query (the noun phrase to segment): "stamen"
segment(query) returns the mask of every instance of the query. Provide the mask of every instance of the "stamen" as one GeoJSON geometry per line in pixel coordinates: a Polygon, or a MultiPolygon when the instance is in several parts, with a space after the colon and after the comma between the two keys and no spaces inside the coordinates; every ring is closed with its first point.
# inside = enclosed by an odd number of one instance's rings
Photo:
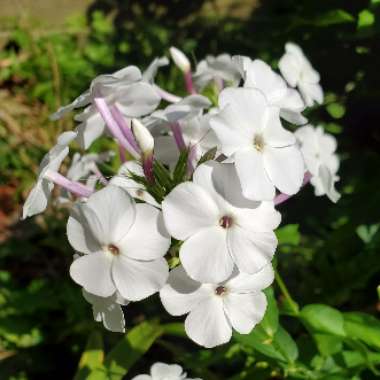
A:
{"type": "Polygon", "coordinates": [[[230,227],[231,227],[232,223],[233,223],[233,219],[229,216],[223,216],[219,221],[220,226],[226,229],[230,227]]]}
{"type": "Polygon", "coordinates": [[[119,248],[112,244],[108,245],[107,248],[108,252],[115,256],[119,255],[120,253],[119,248]]]}
{"type": "Polygon", "coordinates": [[[262,136],[263,135],[257,134],[254,136],[254,140],[253,144],[256,150],[260,152],[262,151],[265,145],[265,144],[264,140],[262,136]]]}
{"type": "Polygon", "coordinates": [[[215,294],[219,296],[223,295],[227,291],[226,287],[222,286],[218,286],[215,290],[215,294]]]}

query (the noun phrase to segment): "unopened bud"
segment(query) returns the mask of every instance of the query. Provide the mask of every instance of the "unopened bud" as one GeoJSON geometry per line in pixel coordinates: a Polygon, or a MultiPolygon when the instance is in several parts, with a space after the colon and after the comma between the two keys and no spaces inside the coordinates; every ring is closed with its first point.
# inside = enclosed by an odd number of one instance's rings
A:
{"type": "Polygon", "coordinates": [[[137,143],[140,148],[143,155],[146,156],[152,155],[154,147],[154,139],[153,137],[147,128],[137,119],[132,119],[131,125],[133,134],[135,138],[137,143]]]}
{"type": "Polygon", "coordinates": [[[172,46],[169,50],[172,58],[177,67],[184,73],[186,73],[190,72],[191,68],[191,64],[189,60],[184,53],[180,50],[172,46]]]}

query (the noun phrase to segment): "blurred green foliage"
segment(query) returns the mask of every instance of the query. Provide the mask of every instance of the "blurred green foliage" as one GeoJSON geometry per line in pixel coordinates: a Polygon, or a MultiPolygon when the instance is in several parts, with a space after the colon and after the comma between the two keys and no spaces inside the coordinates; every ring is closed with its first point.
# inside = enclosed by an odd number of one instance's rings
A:
{"type": "MultiPolygon", "coordinates": [[[[2,205],[0,216],[0,269],[0,378],[17,380],[68,379],[117,379],[143,372],[156,360],[181,363],[192,375],[208,379],[273,379],[368,380],[378,378],[380,365],[380,333],[378,288],[380,275],[379,185],[380,147],[379,117],[380,79],[376,57],[380,43],[380,1],[313,2],[296,0],[263,0],[258,8],[229,9],[229,1],[178,0],[166,1],[128,1],[96,0],[89,8],[86,15],[70,21],[61,32],[37,33],[33,25],[16,25],[0,54],[0,198],[2,205]],[[236,335],[231,344],[212,350],[201,349],[185,338],[182,326],[165,314],[156,297],[126,308],[128,333],[124,337],[107,332],[93,320],[90,306],[82,299],[79,288],[69,280],[68,269],[72,253],[65,236],[65,210],[50,209],[46,216],[18,223],[20,204],[35,177],[38,163],[60,131],[72,128],[73,123],[70,117],[56,123],[49,122],[48,114],[78,95],[95,75],[132,64],[145,68],[154,57],[166,54],[169,46],[174,45],[184,50],[195,63],[205,55],[225,52],[263,58],[275,66],[283,51],[284,43],[290,40],[300,43],[321,75],[326,97],[324,106],[307,114],[311,122],[321,123],[327,131],[336,135],[342,160],[340,190],[343,196],[336,206],[324,198],[315,198],[309,187],[281,207],[283,225],[277,232],[280,243],[276,260],[280,275],[273,289],[268,289],[269,308],[264,320],[250,335],[236,335]],[[285,281],[292,298],[286,297],[285,281]]],[[[157,78],[161,86],[170,91],[185,93],[180,73],[174,68],[163,68],[157,78]]]]}

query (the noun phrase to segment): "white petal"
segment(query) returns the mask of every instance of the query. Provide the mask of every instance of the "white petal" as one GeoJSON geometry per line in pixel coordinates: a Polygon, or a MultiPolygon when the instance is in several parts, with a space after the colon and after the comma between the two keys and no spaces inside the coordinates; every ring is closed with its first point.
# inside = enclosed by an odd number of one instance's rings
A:
{"type": "Polygon", "coordinates": [[[272,182],[281,192],[290,195],[297,193],[302,185],[305,170],[303,157],[299,149],[296,145],[280,148],[274,148],[267,146],[263,152],[264,164],[266,171],[272,182]]]}
{"type": "Polygon", "coordinates": [[[284,129],[281,123],[279,115],[279,109],[275,107],[271,107],[268,115],[267,124],[263,132],[264,142],[272,147],[282,147],[291,145],[296,143],[296,139],[294,134],[284,129]]]}
{"type": "Polygon", "coordinates": [[[128,193],[120,187],[110,185],[96,192],[89,197],[87,204],[96,214],[107,237],[109,243],[115,244],[123,238],[128,232],[135,219],[135,203],[128,193]]]}
{"type": "Polygon", "coordinates": [[[23,214],[22,218],[24,219],[40,213],[44,211],[47,207],[54,184],[46,180],[40,178],[30,192],[24,204],[23,209],[23,214]]]}
{"type": "Polygon", "coordinates": [[[268,287],[273,283],[274,277],[274,272],[271,264],[268,264],[256,273],[252,274],[241,272],[236,275],[226,282],[226,286],[231,292],[236,293],[254,293],[262,290],[268,287]]]}
{"type": "Polygon", "coordinates": [[[137,204],[135,208],[136,212],[135,220],[132,226],[122,240],[120,240],[117,244],[120,249],[122,254],[137,260],[153,260],[164,256],[169,248],[170,246],[170,238],[163,221],[163,217],[161,212],[153,206],[146,204],[137,204]]]}
{"type": "Polygon", "coordinates": [[[259,271],[271,261],[275,252],[277,245],[277,240],[276,235],[272,232],[253,233],[252,231],[246,230],[238,226],[236,226],[229,229],[227,235],[227,239],[228,247],[232,255],[237,266],[241,272],[250,273],[255,273],[259,271]]]}
{"type": "Polygon", "coordinates": [[[263,154],[253,149],[240,152],[236,154],[235,163],[237,172],[242,188],[243,193],[246,198],[254,200],[273,200],[275,193],[275,188],[264,167],[263,154]]]}
{"type": "Polygon", "coordinates": [[[112,275],[117,289],[124,298],[133,301],[138,301],[148,297],[161,289],[167,280],[168,274],[168,266],[166,260],[162,258],[153,261],[143,262],[127,258],[127,257],[120,255],[114,261],[112,267],[112,275]]]}
{"type": "Polygon", "coordinates": [[[182,378],[181,376],[183,372],[182,367],[176,364],[169,365],[164,363],[158,362],[151,366],[151,374],[153,378],[153,379],[164,380],[166,379],[171,380],[181,380],[182,378]]]}
{"type": "Polygon", "coordinates": [[[281,214],[275,210],[274,205],[272,201],[264,201],[259,204],[256,208],[251,208],[235,209],[234,214],[237,224],[247,230],[254,232],[264,232],[271,231],[277,228],[281,221],[281,214]]]}
{"type": "Polygon", "coordinates": [[[300,112],[286,109],[281,109],[280,113],[280,117],[289,122],[296,125],[302,125],[307,123],[308,119],[303,116],[300,112]]]}
{"type": "Polygon", "coordinates": [[[303,97],[306,104],[306,105],[310,107],[314,105],[315,102],[319,104],[323,104],[323,97],[324,99],[322,87],[318,84],[310,83],[308,83],[303,82],[299,84],[299,89],[303,97]]]}
{"type": "MultiPolygon", "coordinates": [[[[125,332],[125,323],[124,316],[121,306],[115,303],[113,303],[108,305],[105,309],[99,310],[102,316],[103,324],[106,329],[115,332],[125,332]]],[[[96,307],[94,305],[94,310],[96,307]]]]}
{"type": "Polygon", "coordinates": [[[246,133],[251,133],[258,132],[262,129],[266,114],[268,104],[266,99],[262,92],[256,89],[250,88],[226,88],[219,94],[219,107],[223,108],[229,105],[233,111],[235,116],[235,120],[234,123],[238,125],[235,128],[245,129],[246,133]]]}
{"type": "Polygon", "coordinates": [[[114,94],[117,100],[116,104],[120,110],[125,116],[132,117],[140,117],[148,114],[152,112],[158,105],[161,99],[157,93],[151,85],[147,83],[142,82],[138,82],[127,86],[118,88],[117,93],[114,94]]]}
{"type": "Polygon", "coordinates": [[[106,127],[105,123],[103,119],[100,114],[95,109],[92,115],[88,118],[83,121],[78,125],[76,130],[78,134],[77,137],[77,141],[82,148],[87,149],[90,147],[93,142],[105,133],[106,127]]]}
{"type": "Polygon", "coordinates": [[[223,308],[223,303],[221,297],[214,296],[200,303],[195,309],[190,312],[185,321],[185,331],[190,338],[198,344],[207,348],[211,348],[227,342],[231,339],[232,329],[226,318],[223,308]]]}
{"type": "Polygon", "coordinates": [[[285,53],[281,58],[279,62],[279,68],[281,72],[281,73],[289,84],[290,86],[294,87],[296,86],[300,76],[301,71],[301,67],[299,61],[294,54],[289,53],[285,53]]]}
{"type": "Polygon", "coordinates": [[[135,377],[131,379],[133,380],[153,380],[153,379],[150,375],[143,374],[141,375],[135,376],[135,377]]]}
{"type": "Polygon", "coordinates": [[[180,249],[180,259],[183,266],[191,278],[204,283],[217,283],[226,280],[231,274],[233,270],[233,262],[230,253],[228,252],[226,240],[226,232],[222,227],[217,226],[204,229],[187,239],[182,245],[180,249]]]}
{"type": "Polygon", "coordinates": [[[178,160],[180,153],[175,143],[173,136],[160,136],[155,139],[155,148],[154,153],[157,160],[171,167],[175,167],[174,166],[178,160]]]}
{"type": "Polygon", "coordinates": [[[248,334],[262,319],[265,313],[267,302],[265,295],[261,292],[257,294],[242,294],[228,293],[224,298],[224,309],[233,328],[241,334],[248,334]]]}
{"type": "Polygon", "coordinates": [[[97,252],[80,257],[73,262],[70,267],[70,275],[74,281],[83,287],[88,292],[101,297],[107,297],[112,295],[116,289],[111,277],[111,266],[112,260],[102,252],[97,252]]]}
{"type": "Polygon", "coordinates": [[[199,186],[190,182],[186,182],[179,185],[170,192],[166,197],[162,203],[162,207],[165,224],[170,234],[175,238],[180,240],[184,240],[202,229],[217,224],[219,217],[219,211],[217,206],[208,193],[199,186]]]}
{"type": "Polygon", "coordinates": [[[225,108],[210,118],[210,124],[218,139],[220,140],[222,152],[227,156],[229,156],[242,149],[248,148],[252,146],[253,136],[253,132],[248,128],[243,128],[244,124],[239,119],[237,112],[233,109],[231,105],[227,105],[225,108]]]}
{"type": "Polygon", "coordinates": [[[160,290],[160,298],[163,305],[168,312],[172,315],[177,316],[185,314],[189,312],[194,308],[202,301],[209,297],[213,293],[213,289],[191,279],[184,270],[182,266],[178,266],[170,272],[167,284],[160,290]]]}
{"type": "Polygon", "coordinates": [[[98,221],[96,214],[94,214],[90,208],[90,212],[91,214],[85,214],[83,211],[83,207],[77,205],[72,208],[67,225],[67,233],[68,239],[71,245],[76,251],[87,254],[97,251],[101,250],[102,247],[99,241],[99,236],[94,236],[93,228],[90,228],[87,219],[89,215],[90,215],[90,219],[93,223],[98,221]]]}
{"type": "Polygon", "coordinates": [[[335,203],[339,200],[341,196],[336,190],[334,186],[334,180],[333,176],[329,170],[325,165],[321,165],[319,169],[319,176],[324,190],[326,194],[331,201],[335,203]]]}

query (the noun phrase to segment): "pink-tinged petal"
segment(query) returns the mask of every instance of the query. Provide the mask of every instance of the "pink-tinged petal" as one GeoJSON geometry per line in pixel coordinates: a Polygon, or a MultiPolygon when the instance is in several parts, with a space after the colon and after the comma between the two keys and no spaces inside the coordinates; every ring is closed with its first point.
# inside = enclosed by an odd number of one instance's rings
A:
{"type": "Polygon", "coordinates": [[[104,252],[100,251],[80,257],[73,262],[70,267],[70,275],[75,282],[83,287],[88,292],[101,297],[109,297],[114,293],[116,289],[111,277],[111,267],[112,261],[104,252]]]}
{"type": "Polygon", "coordinates": [[[255,326],[263,319],[267,305],[267,301],[265,296],[262,292],[255,294],[244,294],[228,293],[224,298],[224,310],[233,328],[241,334],[249,334],[255,326]]]}
{"type": "Polygon", "coordinates": [[[168,312],[172,315],[177,316],[185,314],[189,312],[197,306],[201,302],[207,298],[213,293],[213,289],[191,279],[187,274],[182,266],[178,266],[170,272],[167,284],[160,290],[160,298],[163,305],[168,312]]]}
{"type": "Polygon", "coordinates": [[[241,185],[243,193],[246,198],[258,201],[261,200],[273,200],[275,193],[275,188],[264,167],[263,154],[254,149],[249,149],[251,150],[242,151],[236,154],[235,163],[237,172],[241,185]]]}
{"type": "Polygon", "coordinates": [[[120,255],[114,261],[112,267],[112,276],[118,291],[125,299],[132,301],[138,301],[148,297],[161,289],[164,285],[168,277],[168,265],[164,258],[145,262],[139,261],[120,255]]]}
{"type": "Polygon", "coordinates": [[[276,107],[271,107],[268,113],[268,117],[266,126],[263,131],[263,135],[265,143],[272,147],[283,147],[295,144],[296,140],[294,134],[284,129],[281,123],[279,115],[279,109],[276,107]]]}
{"type": "Polygon", "coordinates": [[[274,233],[272,232],[253,233],[252,231],[246,230],[238,226],[236,226],[229,229],[227,235],[227,242],[229,250],[230,251],[239,270],[239,271],[252,274],[258,272],[265,266],[271,262],[277,246],[277,239],[274,233]]]}
{"type": "Polygon", "coordinates": [[[204,283],[218,283],[227,279],[232,273],[234,264],[230,254],[227,249],[226,236],[226,232],[221,226],[215,226],[204,229],[187,239],[182,245],[180,249],[180,259],[183,266],[190,277],[197,281],[204,283]]]}
{"type": "Polygon", "coordinates": [[[190,312],[185,321],[185,330],[190,339],[191,339],[198,344],[207,348],[211,348],[228,342],[231,338],[232,333],[232,329],[224,313],[223,302],[221,297],[213,296],[198,304],[196,308],[190,312]]]}
{"type": "Polygon", "coordinates": [[[241,294],[250,293],[256,293],[268,287],[273,283],[274,277],[274,272],[271,264],[268,264],[261,269],[261,270],[257,272],[252,274],[241,272],[227,281],[226,286],[231,292],[236,293],[243,293],[241,294]]]}
{"type": "Polygon", "coordinates": [[[135,203],[129,194],[121,188],[117,186],[110,185],[94,193],[89,199],[87,203],[88,207],[92,209],[96,214],[107,237],[109,243],[115,244],[123,238],[128,232],[135,220],[135,203]]]}
{"type": "Polygon", "coordinates": [[[201,230],[210,226],[217,224],[219,217],[219,209],[209,194],[202,187],[190,182],[186,182],[179,185],[170,192],[166,197],[162,203],[162,208],[165,224],[170,234],[175,238],[179,240],[184,240],[201,230]]]}
{"type": "Polygon", "coordinates": [[[117,244],[123,255],[138,260],[153,260],[164,256],[169,248],[170,246],[170,237],[165,227],[162,214],[159,210],[152,206],[147,204],[137,204],[135,208],[136,212],[136,217],[132,226],[124,237],[117,244]]]}
{"type": "Polygon", "coordinates": [[[265,169],[273,184],[283,193],[290,195],[297,193],[301,188],[304,176],[305,168],[304,161],[300,149],[296,145],[280,148],[274,148],[267,146],[263,154],[265,169]]]}

